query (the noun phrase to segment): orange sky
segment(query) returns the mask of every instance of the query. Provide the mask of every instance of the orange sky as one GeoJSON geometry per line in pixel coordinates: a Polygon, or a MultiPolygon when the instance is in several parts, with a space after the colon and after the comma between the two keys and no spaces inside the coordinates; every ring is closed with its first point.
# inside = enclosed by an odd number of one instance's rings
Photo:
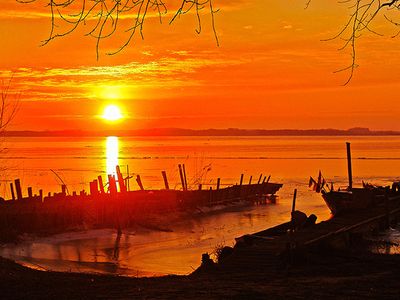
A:
{"type": "Polygon", "coordinates": [[[82,129],[86,130],[123,127],[129,129],[154,127],[219,128],[233,127],[274,129],[279,128],[344,128],[363,126],[378,129],[400,130],[398,91],[400,76],[400,41],[389,36],[397,32],[379,19],[372,25],[385,34],[385,38],[366,34],[358,43],[358,62],[360,66],[350,84],[344,87],[348,73],[333,74],[335,70],[345,67],[350,61],[349,52],[338,52],[341,41],[320,42],[334,35],[346,21],[349,14],[347,7],[334,1],[313,1],[311,6],[305,10],[303,1],[291,1],[289,6],[285,1],[245,0],[214,0],[214,6],[222,9],[216,14],[217,29],[221,45],[217,48],[207,17],[203,21],[203,32],[200,36],[194,32],[196,25],[194,16],[189,14],[169,26],[166,18],[162,25],[150,16],[144,28],[145,39],[136,38],[122,53],[108,57],[107,52],[117,48],[122,40],[117,37],[100,45],[100,59],[96,61],[95,40],[84,36],[88,29],[82,27],[69,36],[55,40],[43,47],[39,46],[50,30],[50,20],[45,5],[47,1],[38,0],[31,4],[19,4],[14,0],[2,0],[0,4],[0,76],[5,81],[13,74],[12,88],[20,93],[20,108],[11,128],[17,130],[82,129]],[[104,123],[98,116],[105,105],[111,103],[120,105],[126,118],[117,124],[104,123]]]}

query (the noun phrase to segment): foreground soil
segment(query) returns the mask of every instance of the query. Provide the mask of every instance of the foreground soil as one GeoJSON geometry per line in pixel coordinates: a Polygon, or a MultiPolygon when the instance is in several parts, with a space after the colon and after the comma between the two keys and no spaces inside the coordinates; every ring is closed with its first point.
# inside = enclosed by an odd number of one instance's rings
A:
{"type": "Polygon", "coordinates": [[[69,273],[45,272],[28,269],[8,260],[0,258],[0,299],[7,299],[189,299],[305,299],[325,299],[329,298],[344,299],[363,299],[367,298],[382,299],[400,299],[400,255],[377,255],[364,253],[336,252],[327,254],[313,253],[307,256],[307,260],[301,259],[289,266],[282,263],[277,263],[276,267],[267,269],[254,266],[239,270],[233,270],[219,265],[209,268],[201,268],[189,276],[171,276],[156,278],[130,278],[113,276],[69,273]]]}

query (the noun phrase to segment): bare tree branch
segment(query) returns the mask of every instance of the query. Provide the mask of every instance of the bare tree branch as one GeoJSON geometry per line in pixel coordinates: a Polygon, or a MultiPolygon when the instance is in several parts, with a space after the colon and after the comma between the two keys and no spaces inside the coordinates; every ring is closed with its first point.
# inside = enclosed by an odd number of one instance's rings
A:
{"type": "MultiPolygon", "coordinates": [[[[143,40],[144,36],[143,30],[145,22],[148,17],[158,17],[161,23],[163,16],[167,15],[168,11],[167,5],[161,0],[42,0],[46,2],[51,21],[50,31],[48,37],[43,41],[41,45],[45,45],[56,38],[63,37],[72,33],[81,26],[86,26],[90,28],[85,35],[96,39],[96,55],[99,60],[99,51],[101,42],[115,35],[118,30],[121,30],[128,35],[124,42],[113,51],[106,54],[113,55],[119,53],[128,46],[136,35],[140,35],[143,40]],[[127,20],[130,24],[127,28],[123,28],[122,20],[127,20]]],[[[179,7],[170,20],[169,24],[173,23],[176,19],[183,15],[193,12],[197,21],[196,33],[200,34],[202,30],[202,11],[209,15],[211,20],[211,27],[218,47],[219,43],[215,21],[215,14],[219,11],[214,9],[213,4],[213,0],[181,0],[179,7]]],[[[16,0],[17,2],[26,4],[28,3],[41,2],[41,0],[16,0]]]]}
{"type": "MultiPolygon", "coordinates": [[[[351,59],[350,64],[346,67],[336,71],[337,72],[348,71],[349,75],[344,85],[347,85],[353,77],[355,70],[358,66],[356,56],[357,41],[365,31],[377,35],[382,36],[382,34],[377,32],[371,28],[372,23],[379,15],[383,15],[386,19],[388,21],[395,26],[400,27],[400,23],[395,21],[387,16],[386,14],[391,11],[400,12],[400,0],[345,0],[338,2],[344,4],[350,4],[349,8],[351,12],[347,22],[339,32],[330,38],[323,41],[327,41],[337,39],[343,40],[343,45],[338,50],[350,49],[351,55],[351,59]]],[[[310,5],[311,0],[306,1],[306,8],[310,5]]],[[[400,33],[400,29],[396,34],[391,37],[397,37],[400,33]]]]}

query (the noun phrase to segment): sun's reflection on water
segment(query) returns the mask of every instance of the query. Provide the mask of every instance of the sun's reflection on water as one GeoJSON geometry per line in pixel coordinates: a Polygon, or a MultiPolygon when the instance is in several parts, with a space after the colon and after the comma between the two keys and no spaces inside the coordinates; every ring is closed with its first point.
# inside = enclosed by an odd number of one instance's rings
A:
{"type": "Polygon", "coordinates": [[[119,141],[118,137],[114,136],[108,136],[106,139],[106,170],[107,174],[116,175],[116,167],[118,164],[119,145],[119,141]]]}

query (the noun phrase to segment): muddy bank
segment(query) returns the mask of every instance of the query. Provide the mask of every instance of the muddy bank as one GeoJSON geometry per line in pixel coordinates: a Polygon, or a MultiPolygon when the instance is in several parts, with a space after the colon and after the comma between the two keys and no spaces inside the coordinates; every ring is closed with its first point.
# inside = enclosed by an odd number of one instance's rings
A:
{"type": "Polygon", "coordinates": [[[163,299],[189,298],[194,299],[219,299],[223,298],[238,299],[266,299],[305,298],[319,299],[334,298],[359,299],[372,298],[398,299],[400,295],[398,284],[400,277],[400,255],[379,255],[362,252],[347,252],[309,253],[306,260],[299,261],[292,265],[277,264],[274,268],[262,268],[255,266],[240,270],[227,270],[222,266],[196,272],[189,276],[171,276],[155,278],[132,278],[103,275],[45,272],[28,269],[4,259],[0,259],[0,284],[1,298],[8,299],[41,299],[46,298],[69,299],[124,299],[128,298],[163,299]]]}

